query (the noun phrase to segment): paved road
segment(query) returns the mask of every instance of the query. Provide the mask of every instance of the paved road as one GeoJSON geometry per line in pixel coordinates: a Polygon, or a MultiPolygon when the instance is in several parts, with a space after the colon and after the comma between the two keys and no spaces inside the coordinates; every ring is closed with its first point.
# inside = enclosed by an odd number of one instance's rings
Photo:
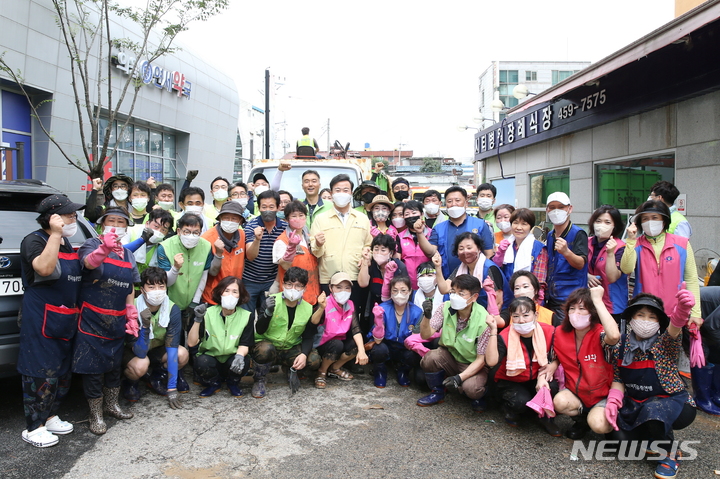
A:
{"type": "MultiPolygon", "coordinates": [[[[452,394],[445,403],[431,408],[416,407],[415,402],[424,392],[391,384],[384,390],[374,388],[367,374],[347,383],[329,379],[327,390],[315,390],[307,379],[299,393],[291,399],[281,373],[273,374],[267,398],[258,401],[249,396],[250,380],[245,384],[246,398],[231,398],[225,389],[210,399],[199,399],[197,385],[182,398],[186,408],[179,411],[170,410],[164,398],[148,393],[132,407],[135,418],[126,422],[108,419],[109,433],[98,438],[87,430],[87,409],[78,380],[63,407],[61,417],[74,423],[77,431],[62,438],[57,446],[39,451],[19,439],[24,423],[19,379],[0,379],[0,478],[178,478],[185,479],[244,478],[349,478],[360,477],[387,478],[427,477],[554,478],[622,478],[651,477],[654,465],[647,461],[625,462],[570,459],[572,440],[549,437],[530,415],[518,429],[506,426],[498,409],[479,414],[471,412],[468,399],[452,394]]],[[[699,413],[694,425],[676,434],[677,439],[696,439],[699,458],[681,466],[678,478],[715,477],[713,471],[720,468],[720,419],[699,413]]],[[[570,426],[568,418],[558,418],[562,428],[570,426]]],[[[594,434],[585,439],[600,439],[594,434]]]]}

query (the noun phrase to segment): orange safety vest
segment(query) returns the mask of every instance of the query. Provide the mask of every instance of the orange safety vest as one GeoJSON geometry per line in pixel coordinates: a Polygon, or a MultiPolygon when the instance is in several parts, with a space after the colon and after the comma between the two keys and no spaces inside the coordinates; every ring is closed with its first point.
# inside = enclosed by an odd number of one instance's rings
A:
{"type": "MultiPolygon", "coordinates": [[[[307,271],[308,275],[308,282],[303,296],[303,300],[312,305],[316,305],[320,290],[318,268],[318,260],[310,251],[307,247],[298,245],[301,247],[303,254],[296,254],[291,264],[294,267],[298,267],[307,271]]],[[[278,271],[277,280],[280,285],[283,285],[283,280],[286,270],[280,265],[278,265],[278,271]]],[[[281,241],[288,245],[289,241],[287,234],[287,230],[280,235],[276,241],[281,241]]]]}
{"type": "MultiPolygon", "coordinates": [[[[239,228],[239,235],[238,246],[233,251],[229,252],[223,249],[224,258],[222,259],[221,266],[219,273],[215,276],[208,275],[206,285],[202,295],[202,301],[212,305],[216,304],[212,299],[212,292],[215,287],[221,280],[227,276],[235,276],[242,280],[245,261],[245,234],[242,228],[239,228]]],[[[216,254],[215,242],[219,237],[217,227],[213,227],[202,234],[202,238],[206,239],[211,245],[213,254],[216,254]]]]}

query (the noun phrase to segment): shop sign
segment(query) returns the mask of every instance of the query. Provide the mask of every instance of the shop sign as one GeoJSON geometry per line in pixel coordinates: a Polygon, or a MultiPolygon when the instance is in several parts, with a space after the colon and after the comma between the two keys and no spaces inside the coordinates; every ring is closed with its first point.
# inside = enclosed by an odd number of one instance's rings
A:
{"type": "MultiPolygon", "coordinates": [[[[156,88],[163,89],[169,92],[176,92],[178,97],[190,98],[192,85],[182,72],[166,70],[160,66],[151,64],[149,61],[145,60],[138,65],[134,77],[140,79],[144,84],[156,86],[156,88]]],[[[111,63],[125,74],[129,75],[132,71],[138,60],[133,56],[131,56],[121,51],[111,57],[111,63]]]]}

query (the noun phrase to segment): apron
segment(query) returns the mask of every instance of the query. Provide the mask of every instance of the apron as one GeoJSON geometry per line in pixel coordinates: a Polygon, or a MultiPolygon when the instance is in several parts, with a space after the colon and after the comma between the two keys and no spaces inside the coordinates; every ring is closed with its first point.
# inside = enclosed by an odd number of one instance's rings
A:
{"type": "MultiPolygon", "coordinates": [[[[78,309],[77,300],[81,284],[81,265],[77,253],[65,253],[61,251],[58,256],[61,272],[60,276],[51,286],[25,285],[22,309],[23,320],[20,335],[20,348],[17,368],[20,373],[27,376],[45,378],[56,378],[65,375],[70,369],[71,361],[72,341],[76,334],[78,309]]],[[[47,235],[33,232],[47,241],[47,235]]]]}
{"type": "MultiPolygon", "coordinates": [[[[78,332],[75,342],[73,358],[73,372],[83,374],[100,374],[121,368],[121,363],[125,336],[126,314],[126,299],[133,287],[133,269],[131,263],[119,259],[115,253],[110,253],[98,269],[85,271],[83,285],[80,296],[80,315],[78,323],[78,332]],[[99,275],[94,271],[101,270],[99,275]]],[[[125,250],[125,254],[132,254],[129,250],[125,250]]]]}

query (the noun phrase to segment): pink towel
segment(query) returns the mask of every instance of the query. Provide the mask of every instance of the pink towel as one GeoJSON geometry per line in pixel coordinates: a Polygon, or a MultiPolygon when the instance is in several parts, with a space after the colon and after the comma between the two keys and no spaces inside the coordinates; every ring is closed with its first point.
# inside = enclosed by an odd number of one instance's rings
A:
{"type": "Polygon", "coordinates": [[[541,419],[543,417],[553,418],[556,414],[554,410],[553,402],[550,391],[547,387],[543,386],[537,393],[535,397],[526,403],[526,405],[535,411],[541,419]]]}

